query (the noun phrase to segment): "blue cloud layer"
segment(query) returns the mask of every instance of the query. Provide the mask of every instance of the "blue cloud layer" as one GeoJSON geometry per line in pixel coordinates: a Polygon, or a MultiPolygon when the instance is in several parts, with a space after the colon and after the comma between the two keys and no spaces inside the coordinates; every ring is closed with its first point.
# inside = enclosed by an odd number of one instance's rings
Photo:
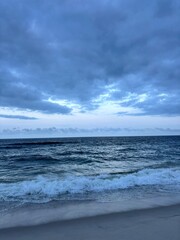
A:
{"type": "Polygon", "coordinates": [[[0,7],[0,107],[12,107],[25,110],[38,111],[49,114],[53,113],[68,114],[72,111],[71,107],[46,101],[50,98],[63,99],[79,103],[85,111],[99,107],[93,103],[93,99],[106,92],[107,86],[114,85],[117,91],[109,95],[109,99],[119,102],[131,94],[140,95],[146,93],[148,98],[140,103],[132,98],[123,105],[141,109],[144,115],[180,115],[180,103],[179,99],[180,89],[180,8],[180,2],[176,0],[169,1],[159,0],[146,1],[142,0],[104,1],[69,0],[61,1],[43,1],[31,0],[28,4],[23,0],[1,0],[0,7]],[[167,97],[162,98],[162,94],[167,97]]]}
{"type": "Polygon", "coordinates": [[[21,115],[14,115],[0,114],[0,118],[14,119],[25,120],[35,120],[38,119],[34,117],[30,117],[21,115]]]}

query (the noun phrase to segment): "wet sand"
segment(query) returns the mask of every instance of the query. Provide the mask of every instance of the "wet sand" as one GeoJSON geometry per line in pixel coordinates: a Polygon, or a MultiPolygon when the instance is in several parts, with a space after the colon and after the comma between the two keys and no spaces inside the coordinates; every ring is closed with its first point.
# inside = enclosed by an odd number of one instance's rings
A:
{"type": "Polygon", "coordinates": [[[60,221],[43,224],[40,225],[8,228],[0,230],[0,239],[3,240],[56,240],[60,239],[65,240],[113,240],[180,240],[180,205],[173,205],[175,206],[160,207],[148,209],[136,210],[103,215],[90,217],[86,217],[77,219],[60,221]]]}

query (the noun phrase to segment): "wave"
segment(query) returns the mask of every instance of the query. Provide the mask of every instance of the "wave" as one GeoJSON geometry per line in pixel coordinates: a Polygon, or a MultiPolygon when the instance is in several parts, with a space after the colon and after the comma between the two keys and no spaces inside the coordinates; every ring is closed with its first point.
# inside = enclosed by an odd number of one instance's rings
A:
{"type": "Polygon", "coordinates": [[[74,194],[79,193],[98,192],[122,189],[126,189],[138,186],[157,185],[170,185],[168,184],[179,185],[180,183],[180,169],[170,168],[172,169],[160,169],[147,169],[141,170],[137,172],[124,175],[119,175],[114,177],[111,175],[85,176],[67,176],[63,178],[59,178],[58,176],[39,176],[31,180],[14,183],[0,183],[0,200],[4,200],[25,199],[29,201],[33,199],[53,199],[53,197],[57,197],[64,194],[74,194]]]}
{"type": "Polygon", "coordinates": [[[31,163],[35,162],[40,164],[44,163],[49,164],[65,164],[67,165],[72,163],[81,164],[86,164],[91,163],[100,162],[100,160],[96,160],[87,158],[85,154],[84,158],[83,156],[80,157],[68,155],[68,153],[63,153],[65,154],[57,154],[53,156],[41,155],[39,154],[38,156],[37,154],[33,155],[24,155],[20,157],[19,156],[11,158],[11,161],[26,163],[31,163]]]}
{"type": "Polygon", "coordinates": [[[50,145],[60,145],[73,144],[77,144],[80,142],[76,141],[39,141],[35,142],[24,142],[12,143],[4,144],[0,146],[1,149],[4,149],[15,148],[13,149],[27,147],[32,146],[36,147],[37,145],[37,147],[43,145],[41,146],[50,145]]]}

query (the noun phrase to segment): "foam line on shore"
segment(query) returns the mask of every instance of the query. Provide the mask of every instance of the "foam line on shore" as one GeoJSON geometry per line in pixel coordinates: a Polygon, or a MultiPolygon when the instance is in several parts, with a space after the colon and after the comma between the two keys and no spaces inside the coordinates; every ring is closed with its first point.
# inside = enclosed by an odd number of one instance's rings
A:
{"type": "Polygon", "coordinates": [[[168,239],[175,240],[179,240],[180,234],[179,226],[180,220],[180,205],[173,205],[175,206],[161,207],[141,210],[131,211],[121,213],[107,214],[99,216],[89,217],[64,221],[58,221],[50,223],[43,224],[35,226],[21,227],[17,227],[5,229],[0,229],[0,239],[7,240],[33,240],[31,239],[47,240],[52,239],[56,240],[60,239],[67,240],[72,239],[77,240],[81,239],[92,240],[100,240],[98,239],[111,240],[109,239],[117,240],[121,239],[126,240],[145,240],[163,240],[168,239]]]}
{"type": "Polygon", "coordinates": [[[180,198],[179,194],[176,198],[166,197],[168,198],[162,197],[151,198],[139,199],[123,200],[115,202],[108,202],[80,201],[67,203],[63,204],[59,203],[59,204],[55,206],[47,204],[43,204],[40,208],[39,204],[36,209],[31,206],[21,207],[12,211],[6,212],[5,214],[1,214],[0,223],[0,229],[18,226],[38,225],[44,223],[74,219],[99,215],[111,214],[112,213],[123,212],[141,209],[153,208],[156,207],[172,205],[180,203],[180,198]]]}

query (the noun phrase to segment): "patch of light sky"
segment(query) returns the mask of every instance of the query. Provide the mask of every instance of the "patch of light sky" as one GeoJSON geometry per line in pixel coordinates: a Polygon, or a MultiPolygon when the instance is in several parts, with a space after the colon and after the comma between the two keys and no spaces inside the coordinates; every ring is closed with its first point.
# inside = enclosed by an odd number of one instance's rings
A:
{"type": "MultiPolygon", "coordinates": [[[[143,128],[154,127],[161,127],[168,128],[171,124],[175,128],[179,128],[179,117],[164,117],[162,122],[162,117],[158,116],[132,116],[130,117],[125,115],[123,116],[118,116],[117,113],[119,112],[136,113],[140,113],[141,111],[132,107],[123,107],[120,105],[122,102],[129,101],[136,98],[136,101],[143,102],[149,97],[146,93],[138,95],[134,94],[129,94],[126,98],[119,100],[110,100],[110,95],[117,90],[114,86],[110,86],[106,88],[106,92],[98,97],[92,100],[93,103],[98,105],[99,107],[96,109],[83,113],[81,105],[74,102],[63,99],[61,100],[55,100],[51,98],[48,99],[49,102],[58,103],[58,104],[67,106],[72,108],[73,110],[71,114],[67,115],[49,114],[45,114],[37,112],[27,111],[22,111],[17,109],[1,108],[0,110],[2,114],[14,114],[25,115],[31,117],[35,117],[39,119],[35,120],[25,120],[13,119],[13,121],[10,119],[0,119],[0,129],[16,127],[20,129],[27,128],[31,123],[31,128],[42,127],[58,127],[62,128],[73,127],[90,129],[100,127],[124,127],[122,128],[131,127],[136,128],[140,126],[143,128]]],[[[162,93],[160,97],[165,98],[167,95],[162,93]]]]}

